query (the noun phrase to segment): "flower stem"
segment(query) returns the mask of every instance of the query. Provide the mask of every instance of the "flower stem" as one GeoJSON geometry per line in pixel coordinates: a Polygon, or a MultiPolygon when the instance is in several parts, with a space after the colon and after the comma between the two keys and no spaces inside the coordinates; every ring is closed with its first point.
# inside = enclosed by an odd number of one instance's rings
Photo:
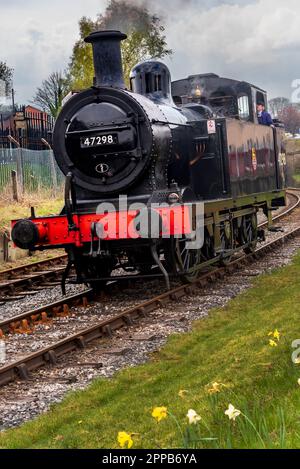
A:
{"type": "Polygon", "coordinates": [[[211,431],[208,425],[205,420],[201,417],[201,421],[210,434],[211,434],[211,431]]]}
{"type": "Polygon", "coordinates": [[[168,411],[169,416],[175,421],[177,427],[182,438],[185,449],[187,446],[187,444],[186,439],[182,430],[179,424],[177,419],[176,418],[172,413],[168,411]]]}
{"type": "Polygon", "coordinates": [[[241,412],[241,416],[242,414],[255,431],[262,444],[264,448],[266,448],[265,444],[260,434],[254,424],[245,414],[241,412]]]}

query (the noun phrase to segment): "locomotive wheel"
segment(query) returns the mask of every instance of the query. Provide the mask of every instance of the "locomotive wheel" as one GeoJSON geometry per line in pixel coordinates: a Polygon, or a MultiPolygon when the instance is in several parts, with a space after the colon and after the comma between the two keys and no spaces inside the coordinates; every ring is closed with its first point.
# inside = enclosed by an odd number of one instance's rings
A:
{"type": "Polygon", "coordinates": [[[83,268],[83,272],[85,277],[87,278],[87,285],[91,288],[96,292],[102,291],[108,282],[100,279],[102,278],[110,276],[113,269],[113,266],[107,261],[103,260],[87,259],[83,268]],[[99,280],[88,280],[88,279],[95,279],[99,278],[99,280]]]}
{"type": "Polygon", "coordinates": [[[233,250],[233,237],[232,226],[230,222],[229,221],[225,221],[221,226],[220,234],[221,242],[221,259],[219,263],[220,265],[225,266],[229,264],[232,256],[231,255],[227,256],[228,252],[233,250]]]}
{"type": "Polygon", "coordinates": [[[207,228],[205,228],[204,235],[204,241],[203,246],[201,250],[203,261],[207,261],[215,257],[216,256],[214,246],[214,241],[213,237],[209,235],[207,228]]]}
{"type": "Polygon", "coordinates": [[[205,227],[203,245],[201,249],[197,250],[186,249],[186,238],[176,239],[172,238],[170,242],[166,243],[164,247],[165,257],[165,264],[168,271],[180,275],[183,281],[187,283],[191,283],[198,277],[199,269],[193,269],[203,263],[204,263],[216,257],[214,246],[214,242],[207,229],[205,227]]]}
{"type": "Polygon", "coordinates": [[[242,246],[246,244],[247,242],[247,220],[245,216],[243,216],[241,220],[241,223],[238,229],[238,241],[240,246],[242,246]]]}
{"type": "Polygon", "coordinates": [[[153,266],[154,262],[150,250],[146,248],[147,249],[140,250],[135,252],[133,256],[133,263],[135,266],[138,272],[142,275],[148,275],[152,273],[153,266]]]}
{"type": "Polygon", "coordinates": [[[187,249],[186,244],[186,238],[184,237],[180,239],[171,239],[171,247],[165,256],[168,264],[172,266],[173,272],[181,276],[182,280],[187,283],[191,283],[197,278],[199,271],[193,269],[201,263],[202,257],[201,249],[197,250],[187,249]]]}
{"type": "Polygon", "coordinates": [[[246,233],[245,240],[247,244],[247,245],[244,249],[245,254],[250,254],[254,252],[256,248],[257,244],[258,226],[257,215],[255,212],[255,214],[245,217],[245,227],[246,233]]]}

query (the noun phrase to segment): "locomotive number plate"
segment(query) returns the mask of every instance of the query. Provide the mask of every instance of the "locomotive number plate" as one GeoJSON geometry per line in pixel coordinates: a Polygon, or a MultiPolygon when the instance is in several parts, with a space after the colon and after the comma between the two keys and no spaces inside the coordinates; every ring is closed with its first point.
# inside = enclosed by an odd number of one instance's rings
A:
{"type": "Polygon", "coordinates": [[[113,145],[118,144],[118,135],[115,133],[111,134],[106,134],[98,135],[90,137],[82,137],[80,140],[80,144],[81,148],[85,148],[96,147],[107,145],[113,145]]]}

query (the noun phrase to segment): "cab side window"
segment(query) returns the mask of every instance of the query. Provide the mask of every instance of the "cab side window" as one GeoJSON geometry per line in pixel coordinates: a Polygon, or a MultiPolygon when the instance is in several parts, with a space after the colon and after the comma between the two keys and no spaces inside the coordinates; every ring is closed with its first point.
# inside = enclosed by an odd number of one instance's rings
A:
{"type": "Polygon", "coordinates": [[[242,120],[248,121],[250,116],[249,107],[249,100],[247,95],[243,95],[238,98],[238,108],[239,118],[242,120]]]}
{"type": "Polygon", "coordinates": [[[264,103],[265,108],[266,106],[266,102],[264,94],[258,91],[257,90],[256,97],[256,104],[260,103],[264,103]]]}

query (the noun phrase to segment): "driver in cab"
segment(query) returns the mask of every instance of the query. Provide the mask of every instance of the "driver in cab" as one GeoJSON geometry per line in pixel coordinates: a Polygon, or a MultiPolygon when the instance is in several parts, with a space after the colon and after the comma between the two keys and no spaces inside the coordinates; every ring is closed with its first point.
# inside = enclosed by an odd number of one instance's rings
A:
{"type": "Polygon", "coordinates": [[[271,115],[265,110],[265,106],[264,102],[259,102],[257,105],[257,110],[258,122],[259,124],[269,126],[274,127],[274,124],[271,115]]]}

